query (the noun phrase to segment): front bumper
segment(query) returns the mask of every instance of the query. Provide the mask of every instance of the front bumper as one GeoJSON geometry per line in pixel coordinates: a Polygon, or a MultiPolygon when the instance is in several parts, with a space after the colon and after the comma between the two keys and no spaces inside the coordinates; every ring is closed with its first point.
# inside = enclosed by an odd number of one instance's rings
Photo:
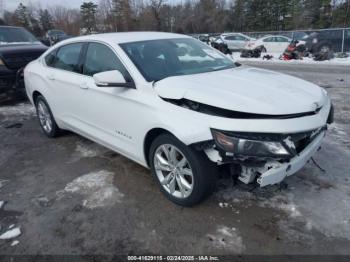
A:
{"type": "MultiPolygon", "coordinates": [[[[294,174],[302,168],[310,159],[316,152],[320,147],[325,136],[326,132],[323,131],[301,152],[296,156],[286,163],[281,163],[275,164],[266,171],[262,173],[260,177],[258,177],[257,182],[261,187],[274,184],[279,183],[287,177],[294,174]]],[[[269,166],[269,163],[265,164],[269,166]]]]}

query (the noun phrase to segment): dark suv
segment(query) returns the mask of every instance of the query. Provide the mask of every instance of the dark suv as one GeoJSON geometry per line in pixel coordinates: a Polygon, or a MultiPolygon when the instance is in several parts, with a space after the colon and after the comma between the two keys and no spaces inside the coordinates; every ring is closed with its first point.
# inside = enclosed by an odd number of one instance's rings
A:
{"type": "MultiPolygon", "coordinates": [[[[342,52],[342,46],[343,30],[323,30],[325,31],[320,31],[312,33],[306,40],[306,47],[310,52],[314,53],[331,51],[338,52],[342,52]]],[[[350,52],[350,29],[345,29],[344,36],[344,52],[350,52]]]]}
{"type": "Polygon", "coordinates": [[[41,54],[47,50],[47,47],[41,43],[29,32],[25,29],[20,27],[0,26],[0,93],[6,92],[11,88],[21,88],[24,86],[23,79],[23,69],[29,62],[38,58],[41,54]]]}

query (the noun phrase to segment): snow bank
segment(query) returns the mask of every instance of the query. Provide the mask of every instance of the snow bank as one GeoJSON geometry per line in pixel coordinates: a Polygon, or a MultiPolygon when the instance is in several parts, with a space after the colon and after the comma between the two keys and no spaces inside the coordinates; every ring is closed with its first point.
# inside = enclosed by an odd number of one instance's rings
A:
{"type": "MultiPolygon", "coordinates": [[[[282,55],[279,53],[262,53],[261,57],[259,58],[241,58],[240,56],[240,52],[232,52],[232,57],[234,61],[241,62],[247,61],[256,62],[275,63],[290,64],[312,64],[333,65],[350,65],[350,56],[346,58],[334,58],[330,60],[322,61],[314,61],[313,58],[305,57],[301,60],[281,60],[278,58],[282,55]],[[274,57],[270,60],[263,60],[263,55],[271,55],[274,57]]],[[[229,54],[228,56],[231,57],[229,54]]]]}

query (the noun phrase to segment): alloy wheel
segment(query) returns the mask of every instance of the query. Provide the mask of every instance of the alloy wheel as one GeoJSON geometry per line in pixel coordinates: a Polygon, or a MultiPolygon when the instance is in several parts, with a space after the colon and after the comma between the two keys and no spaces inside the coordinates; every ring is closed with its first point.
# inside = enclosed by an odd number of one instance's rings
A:
{"type": "Polygon", "coordinates": [[[191,193],[193,189],[194,183],[193,175],[192,170],[189,163],[187,159],[184,155],[178,148],[173,145],[169,144],[163,144],[158,147],[155,152],[154,157],[154,166],[156,174],[162,186],[168,193],[177,198],[183,199],[188,197],[191,193]]]}
{"type": "Polygon", "coordinates": [[[51,115],[47,106],[43,101],[39,101],[37,105],[37,108],[39,120],[42,127],[46,133],[50,133],[52,130],[52,120],[51,115]]]}

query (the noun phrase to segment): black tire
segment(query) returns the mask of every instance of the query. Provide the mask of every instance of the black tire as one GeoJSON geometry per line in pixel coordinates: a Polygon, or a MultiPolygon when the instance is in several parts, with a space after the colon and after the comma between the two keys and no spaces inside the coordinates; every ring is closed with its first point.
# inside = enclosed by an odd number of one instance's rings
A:
{"type": "Polygon", "coordinates": [[[262,52],[263,53],[267,53],[267,51],[265,47],[263,46],[261,50],[262,52]]]}
{"type": "Polygon", "coordinates": [[[56,122],[54,118],[50,108],[45,98],[41,95],[40,95],[36,98],[35,103],[36,111],[39,123],[40,126],[42,130],[47,137],[52,138],[59,136],[59,135],[61,132],[61,131],[56,122]],[[45,128],[40,119],[39,113],[39,109],[40,105],[45,105],[48,111],[52,125],[49,131],[47,128],[45,128]]]}
{"type": "Polygon", "coordinates": [[[149,154],[149,161],[152,172],[160,187],[165,196],[174,203],[183,206],[192,206],[202,201],[213,192],[216,186],[217,176],[217,166],[208,159],[204,152],[199,152],[187,146],[171,134],[162,134],[155,139],[152,143],[149,154]],[[193,179],[193,185],[191,193],[188,196],[181,198],[174,196],[165,189],[157,175],[154,161],[156,150],[163,145],[170,145],[174,146],[185,156],[192,171],[193,179]]]}

